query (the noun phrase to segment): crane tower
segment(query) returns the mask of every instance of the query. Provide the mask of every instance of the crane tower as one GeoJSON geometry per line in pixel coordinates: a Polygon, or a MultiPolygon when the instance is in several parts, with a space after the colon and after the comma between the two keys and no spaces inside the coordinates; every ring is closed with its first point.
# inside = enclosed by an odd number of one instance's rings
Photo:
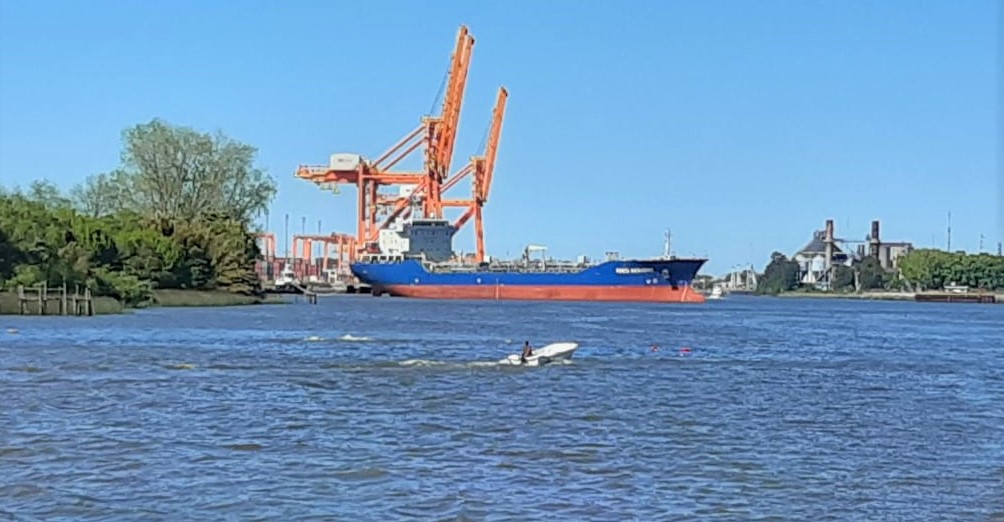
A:
{"type": "Polygon", "coordinates": [[[485,259],[482,208],[488,199],[501,132],[508,91],[500,86],[491,121],[489,134],[484,153],[471,157],[465,165],[453,174],[449,175],[474,40],[466,26],[460,26],[451,59],[445,92],[440,114],[423,117],[416,128],[374,160],[369,160],[358,154],[348,153],[332,154],[328,165],[317,166],[301,165],[295,173],[296,177],[315,183],[320,187],[338,192],[338,185],[355,185],[357,189],[357,218],[354,256],[366,252],[379,252],[377,242],[380,232],[393,224],[413,217],[443,219],[445,207],[462,208],[465,212],[452,224],[458,229],[474,217],[478,261],[485,259]],[[470,199],[444,199],[443,194],[467,176],[473,177],[470,199]],[[424,146],[423,170],[419,171],[392,170],[394,166],[424,146]],[[382,194],[378,189],[387,186],[404,187],[397,195],[382,194]]]}

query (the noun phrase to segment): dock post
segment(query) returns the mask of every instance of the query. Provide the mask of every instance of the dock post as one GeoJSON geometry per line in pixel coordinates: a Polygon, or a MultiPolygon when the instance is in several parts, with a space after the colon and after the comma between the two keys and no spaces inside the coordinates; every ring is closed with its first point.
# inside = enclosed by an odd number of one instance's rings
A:
{"type": "Polygon", "coordinates": [[[38,289],[38,307],[39,305],[38,315],[44,315],[45,311],[45,307],[47,296],[47,282],[43,282],[40,289],[38,289]]]}
{"type": "Polygon", "coordinates": [[[75,284],[73,296],[72,297],[73,315],[76,316],[80,315],[79,306],[79,284],[75,284]]]}
{"type": "Polygon", "coordinates": [[[93,316],[94,312],[91,292],[88,286],[85,290],[85,305],[87,308],[87,316],[93,316]]]}
{"type": "Polygon", "coordinates": [[[67,315],[67,289],[65,279],[61,289],[60,314],[64,316],[67,315]]]}
{"type": "Polygon", "coordinates": [[[25,302],[24,285],[17,285],[18,310],[19,315],[25,315],[25,302]]]}

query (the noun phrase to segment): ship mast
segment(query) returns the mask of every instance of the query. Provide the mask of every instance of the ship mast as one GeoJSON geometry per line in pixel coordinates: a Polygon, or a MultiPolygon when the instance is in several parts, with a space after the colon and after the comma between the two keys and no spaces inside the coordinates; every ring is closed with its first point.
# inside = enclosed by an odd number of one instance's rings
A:
{"type": "Polygon", "coordinates": [[[671,256],[670,253],[671,237],[671,233],[669,229],[666,229],[665,235],[664,250],[663,257],[668,260],[671,256]]]}

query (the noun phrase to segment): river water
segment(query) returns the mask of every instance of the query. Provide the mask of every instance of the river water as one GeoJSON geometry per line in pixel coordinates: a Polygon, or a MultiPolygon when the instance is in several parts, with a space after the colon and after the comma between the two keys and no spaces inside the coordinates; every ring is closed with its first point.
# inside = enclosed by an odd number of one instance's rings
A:
{"type": "Polygon", "coordinates": [[[541,520],[1004,520],[1004,306],[735,297],[702,305],[426,301],[341,295],[306,304],[210,309],[157,309],[97,318],[0,317],[0,517],[15,520],[541,520]],[[568,339],[581,343],[572,363],[521,369],[494,364],[528,340],[535,346],[568,339]]]}

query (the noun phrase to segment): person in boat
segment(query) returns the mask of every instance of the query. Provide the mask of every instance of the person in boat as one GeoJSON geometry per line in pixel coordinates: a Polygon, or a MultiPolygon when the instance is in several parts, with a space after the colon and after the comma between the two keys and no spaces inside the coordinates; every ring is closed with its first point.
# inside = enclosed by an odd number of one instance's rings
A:
{"type": "Polygon", "coordinates": [[[522,363],[527,363],[527,357],[533,356],[533,351],[529,341],[525,341],[520,358],[522,363]]]}

